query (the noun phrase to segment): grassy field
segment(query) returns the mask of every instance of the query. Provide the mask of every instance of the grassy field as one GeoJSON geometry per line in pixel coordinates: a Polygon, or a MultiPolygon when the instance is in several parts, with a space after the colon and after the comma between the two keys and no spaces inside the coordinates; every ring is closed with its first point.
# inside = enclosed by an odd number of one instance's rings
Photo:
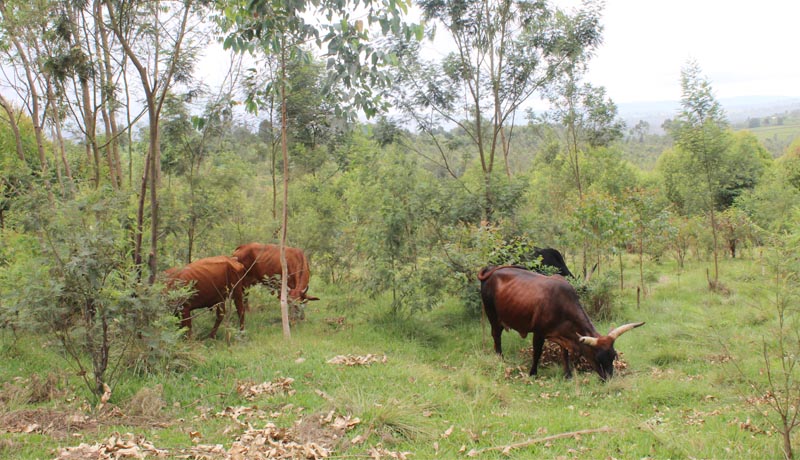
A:
{"type": "Polygon", "coordinates": [[[800,134],[800,119],[793,117],[789,117],[780,125],[763,125],[756,128],[742,128],[754,134],[763,145],[772,153],[775,158],[785,153],[786,149],[800,134]]]}
{"type": "MultiPolygon", "coordinates": [[[[579,373],[573,380],[564,380],[559,362],[544,365],[537,380],[528,377],[531,343],[515,333],[503,333],[505,361],[491,353],[491,338],[478,319],[466,316],[454,300],[435,311],[400,320],[386,316],[382,302],[359,298],[351,291],[312,282],[312,292],[324,299],[308,307],[305,321],[293,328],[291,341],[282,339],[277,302],[263,296],[248,318],[246,336],[192,342],[195,362],[187,372],[122,378],[106,404],[98,410],[47,336],[14,337],[9,330],[0,331],[0,458],[55,458],[59,448],[84,444],[83,450],[62,453],[62,458],[86,458],[91,448],[120,453],[126,448],[170,458],[254,458],[256,446],[272,445],[278,451],[321,448],[337,458],[474,458],[727,458],[782,458],[780,437],[762,415],[771,414],[761,395],[750,390],[742,373],[759,379],[762,339],[771,336],[775,322],[758,260],[724,261],[720,278],[730,292],[723,295],[708,292],[705,276],[706,264],[691,264],[681,271],[671,262],[649,267],[650,291],[637,309],[635,291],[625,291],[615,321],[595,324],[602,333],[623,322],[644,321],[648,324],[621,337],[616,346],[626,366],[605,384],[593,373],[579,373]],[[115,432],[122,437],[108,442],[115,432]],[[339,355],[343,363],[330,362],[339,355]]],[[[196,324],[198,336],[210,327],[210,313],[196,324]]]]}

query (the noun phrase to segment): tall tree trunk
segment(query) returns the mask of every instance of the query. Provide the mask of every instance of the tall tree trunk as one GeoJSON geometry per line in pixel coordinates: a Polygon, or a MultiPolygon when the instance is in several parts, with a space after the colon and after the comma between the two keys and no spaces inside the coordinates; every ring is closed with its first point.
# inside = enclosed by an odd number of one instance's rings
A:
{"type": "Polygon", "coordinates": [[[108,32],[103,22],[102,2],[95,1],[94,10],[99,38],[98,42],[102,44],[101,48],[98,44],[98,57],[102,58],[103,67],[100,72],[102,85],[101,97],[104,102],[102,106],[103,110],[103,117],[106,124],[106,132],[111,148],[107,151],[109,166],[109,174],[115,188],[121,188],[123,183],[122,178],[122,172],[120,162],[118,132],[116,118],[116,98],[113,91],[113,81],[114,75],[111,63],[111,50],[109,46],[108,32]]]}
{"type": "MultiPolygon", "coordinates": [[[[39,102],[40,98],[38,93],[37,82],[34,76],[34,69],[27,53],[19,41],[19,32],[6,21],[6,26],[9,33],[7,34],[18,53],[23,64],[23,68],[31,98],[31,116],[37,145],[37,149],[39,156],[41,173],[45,183],[48,187],[50,185],[46,179],[48,175],[48,165],[44,147],[44,138],[41,123],[39,102]]],[[[6,5],[4,0],[0,0],[0,12],[3,16],[7,17],[6,5]]]]}
{"type": "Polygon", "coordinates": [[[18,158],[23,162],[25,162],[25,155],[21,137],[15,114],[12,106],[8,100],[0,93],[0,104],[8,116],[9,118],[9,124],[12,130],[13,135],[14,135],[16,151],[18,158]]]}
{"type": "Polygon", "coordinates": [[[151,228],[150,252],[148,260],[148,264],[150,269],[149,283],[153,284],[155,281],[157,270],[159,215],[158,211],[159,207],[157,190],[159,183],[160,161],[160,132],[156,115],[156,119],[151,119],[150,132],[151,139],[150,142],[151,155],[150,168],[150,184],[151,228]]]}
{"type": "MultiPolygon", "coordinates": [[[[271,158],[272,162],[271,166],[272,188],[272,215],[273,219],[277,219],[277,173],[276,169],[277,155],[277,149],[275,143],[272,143],[271,154],[271,158]]],[[[280,132],[283,133],[283,130],[280,132]]]]}
{"type": "Polygon", "coordinates": [[[710,216],[712,232],[713,240],[713,246],[714,268],[714,287],[716,288],[718,285],[719,274],[718,253],[718,239],[716,217],[713,204],[710,208],[710,216]]]}
{"type": "MultiPolygon", "coordinates": [[[[58,157],[58,153],[56,149],[53,149],[53,161],[54,169],[56,173],[56,177],[58,182],[61,189],[61,195],[66,197],[66,187],[63,178],[62,171],[58,157]]],[[[51,127],[51,135],[54,139],[56,137],[54,133],[55,129],[51,127]]]]}
{"type": "MultiPolygon", "coordinates": [[[[94,169],[94,181],[95,189],[99,187],[101,179],[100,174],[100,154],[96,138],[96,119],[95,102],[89,86],[90,71],[83,66],[78,72],[78,77],[82,100],[79,104],[82,110],[84,135],[86,144],[87,154],[90,158],[94,169]]],[[[89,61],[89,56],[88,47],[84,47],[81,35],[81,31],[78,26],[79,23],[75,12],[72,8],[68,8],[72,30],[72,35],[74,42],[74,47],[80,50],[87,50],[82,56],[89,61]]]]}
{"type": "Polygon", "coordinates": [[[288,270],[286,256],[287,228],[288,218],[288,134],[287,104],[286,87],[286,56],[285,37],[284,40],[281,57],[280,97],[281,99],[281,146],[283,161],[283,191],[282,218],[280,246],[281,280],[280,303],[284,339],[291,339],[291,334],[289,319],[288,296],[288,270]]]}
{"type": "Polygon", "coordinates": [[[142,258],[143,245],[144,213],[145,206],[147,186],[149,179],[150,163],[152,155],[148,152],[145,157],[145,165],[143,169],[138,199],[136,227],[134,230],[134,243],[133,260],[134,264],[137,268],[137,277],[140,281],[142,274],[143,256],[142,258]]]}
{"type": "MultiPolygon", "coordinates": [[[[160,163],[161,159],[159,118],[161,109],[170,87],[181,53],[182,42],[185,37],[190,12],[193,5],[192,0],[187,0],[182,6],[183,10],[180,16],[180,24],[174,31],[176,42],[165,73],[162,78],[158,67],[159,59],[155,59],[153,68],[148,67],[141,61],[129,42],[126,33],[122,29],[116,13],[114,5],[110,2],[106,3],[112,31],[120,43],[126,56],[137,70],[145,93],[148,115],[150,139],[149,146],[150,165],[149,170],[150,180],[151,230],[150,251],[148,261],[150,272],[149,280],[150,284],[155,282],[158,265],[159,207],[157,189],[160,179],[160,163]],[[154,77],[151,82],[151,72],[154,77]]],[[[160,56],[161,39],[157,36],[154,40],[155,49],[154,53],[156,57],[160,56]]],[[[140,201],[140,213],[144,203],[140,201]]]]}
{"type": "Polygon", "coordinates": [[[54,126],[56,135],[60,160],[64,168],[65,174],[70,184],[72,184],[73,178],[71,168],[67,159],[65,144],[61,128],[61,118],[58,111],[57,102],[52,85],[48,84],[48,98],[51,113],[50,118],[54,126]]]}

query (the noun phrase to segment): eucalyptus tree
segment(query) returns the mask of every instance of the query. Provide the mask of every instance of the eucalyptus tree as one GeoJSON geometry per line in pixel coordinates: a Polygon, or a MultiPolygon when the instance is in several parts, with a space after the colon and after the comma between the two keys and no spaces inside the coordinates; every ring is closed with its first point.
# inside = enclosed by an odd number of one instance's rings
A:
{"type": "MultiPolygon", "coordinates": [[[[121,74],[121,66],[113,64],[112,54],[114,50],[102,21],[97,19],[102,2],[61,0],[29,2],[0,1],[0,11],[3,15],[3,30],[12,46],[4,49],[17,75],[6,82],[16,89],[30,116],[37,120],[38,146],[40,164],[45,157],[48,141],[43,133],[49,124],[53,132],[53,170],[63,185],[62,168],[67,182],[73,181],[72,168],[67,158],[62,124],[69,119],[85,149],[93,186],[98,187],[106,178],[115,189],[121,184],[121,170],[117,140],[115,85],[121,74]],[[102,164],[103,154],[107,163],[107,178],[103,177],[102,164]],[[107,139],[101,143],[104,134],[107,139]]],[[[50,169],[45,161],[42,171],[50,169]]]]}
{"type": "MultiPolygon", "coordinates": [[[[549,6],[544,2],[509,0],[424,0],[419,3],[424,19],[432,24],[433,28],[441,27],[453,44],[453,50],[437,63],[413,54],[400,70],[401,91],[397,103],[432,140],[437,147],[443,163],[448,164],[448,152],[438,129],[443,126],[455,126],[469,137],[481,166],[483,181],[481,196],[484,218],[491,220],[495,201],[492,192],[492,179],[497,158],[502,155],[507,177],[513,175],[508,165],[516,114],[529,100],[575,63],[586,61],[601,41],[600,5],[587,1],[582,8],[570,13],[549,6]]],[[[458,178],[454,170],[447,168],[453,177],[458,178]]]]}
{"type": "Polygon", "coordinates": [[[192,0],[182,2],[138,0],[106,0],[105,9],[107,25],[138,75],[148,116],[148,150],[140,190],[133,256],[137,267],[142,265],[142,245],[144,221],[145,197],[148,187],[150,191],[150,252],[148,264],[150,269],[150,283],[154,282],[158,267],[159,206],[157,191],[161,176],[160,115],[166,99],[173,85],[190,80],[193,61],[200,45],[201,31],[197,27],[201,17],[199,9],[203,6],[192,0]]]}
{"type": "Polygon", "coordinates": [[[675,140],[677,148],[688,155],[688,169],[693,171],[693,179],[687,185],[697,191],[696,195],[701,201],[702,209],[708,214],[713,240],[714,273],[713,280],[709,278],[709,285],[713,288],[717,288],[719,279],[717,213],[719,202],[719,191],[724,181],[724,158],[730,143],[727,120],[723,108],[714,96],[711,84],[702,74],[697,61],[688,61],[681,72],[681,111],[672,123],[670,133],[675,140]]]}
{"type": "Polygon", "coordinates": [[[44,129],[44,112],[43,103],[46,83],[42,77],[39,66],[41,50],[37,33],[47,26],[47,5],[40,2],[21,2],[0,0],[0,13],[2,20],[0,31],[0,39],[3,43],[3,50],[7,57],[6,61],[12,65],[15,79],[22,83],[15,88],[33,123],[41,175],[46,185],[49,172],[49,163],[46,156],[44,129]]]}
{"type": "Polygon", "coordinates": [[[581,162],[583,157],[592,150],[607,146],[622,138],[625,124],[618,116],[617,107],[607,95],[604,87],[596,87],[587,83],[581,84],[580,80],[584,71],[582,63],[574,63],[546,89],[545,93],[551,105],[551,109],[539,118],[529,112],[529,116],[534,120],[538,118],[560,128],[555,130],[561,134],[563,145],[575,186],[581,199],[585,191],[585,178],[581,171],[581,162]]]}
{"type": "MultiPolygon", "coordinates": [[[[295,59],[286,63],[286,76],[289,87],[293,89],[287,93],[286,105],[287,123],[287,140],[294,148],[295,157],[292,164],[302,164],[306,170],[313,172],[317,170],[322,160],[321,151],[335,138],[336,126],[345,124],[337,123],[330,94],[323,91],[324,81],[324,65],[318,60],[295,59]]],[[[259,112],[264,118],[259,125],[258,131],[261,138],[268,146],[272,183],[272,217],[277,218],[277,180],[278,156],[281,146],[281,107],[279,95],[272,91],[272,83],[276,81],[280,71],[280,62],[276,57],[268,55],[261,59],[256,72],[251,72],[244,81],[244,85],[250,98],[257,101],[259,112]]]]}
{"type": "MultiPolygon", "coordinates": [[[[385,105],[381,91],[388,86],[388,77],[382,70],[383,65],[395,59],[393,55],[381,49],[380,42],[371,40],[370,34],[377,28],[384,35],[397,35],[406,40],[421,35],[421,29],[403,22],[402,17],[410,4],[409,0],[229,0],[217,2],[222,11],[221,26],[228,34],[224,41],[224,46],[238,51],[258,53],[278,59],[278,70],[274,81],[266,85],[263,93],[272,93],[280,103],[281,147],[283,162],[283,196],[280,247],[282,272],[281,293],[281,311],[284,336],[290,338],[288,317],[287,272],[285,251],[288,228],[288,144],[289,126],[288,107],[289,95],[298,89],[291,86],[287,70],[290,63],[311,59],[311,47],[315,45],[326,57],[327,78],[323,91],[332,95],[336,114],[353,117],[359,109],[368,117],[375,116],[385,105]]],[[[247,102],[247,109],[256,112],[259,107],[259,99],[250,96],[247,102]]]]}

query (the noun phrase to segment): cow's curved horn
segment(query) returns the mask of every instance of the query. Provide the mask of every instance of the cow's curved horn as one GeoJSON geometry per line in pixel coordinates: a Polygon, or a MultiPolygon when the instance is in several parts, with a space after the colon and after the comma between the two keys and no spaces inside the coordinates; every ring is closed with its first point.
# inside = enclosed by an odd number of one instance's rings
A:
{"type": "Polygon", "coordinates": [[[615,340],[621,335],[626,332],[634,328],[640,327],[646,323],[644,322],[639,322],[635,323],[629,323],[618,327],[612,330],[608,333],[608,337],[609,337],[615,340]]]}
{"type": "Polygon", "coordinates": [[[576,333],[579,337],[579,342],[588,345],[592,347],[596,347],[597,345],[598,340],[596,337],[586,336],[582,336],[578,333],[576,333]]]}

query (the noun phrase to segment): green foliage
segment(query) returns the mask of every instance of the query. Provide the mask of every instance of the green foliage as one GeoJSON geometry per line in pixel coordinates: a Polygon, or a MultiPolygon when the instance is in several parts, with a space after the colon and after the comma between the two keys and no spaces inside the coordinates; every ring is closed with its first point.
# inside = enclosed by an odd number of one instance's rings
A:
{"type": "MultiPolygon", "coordinates": [[[[311,43],[326,51],[328,58],[326,63],[327,75],[321,93],[331,95],[336,115],[354,118],[356,110],[361,110],[370,119],[386,104],[381,98],[381,89],[390,84],[381,67],[395,61],[395,56],[381,48],[380,43],[372,40],[370,33],[392,34],[407,39],[421,35],[422,27],[402,22],[402,16],[407,12],[408,4],[405,0],[371,0],[357,3],[364,8],[364,15],[351,13],[349,1],[327,0],[311,2],[291,0],[274,0],[261,2],[224,2],[220,5],[223,15],[219,18],[222,29],[228,34],[223,43],[224,47],[243,53],[257,50],[278,57],[285,63],[308,57],[307,45],[311,43]],[[310,17],[326,19],[321,22],[307,22],[308,12],[310,17]]],[[[248,110],[255,111],[259,104],[252,97],[248,102],[248,110]]],[[[279,92],[281,85],[271,85],[264,90],[279,92]]]]}
{"type": "Polygon", "coordinates": [[[608,321],[615,318],[619,310],[619,300],[620,292],[617,285],[616,275],[611,271],[606,271],[597,276],[592,277],[589,282],[583,279],[575,279],[571,281],[578,292],[583,306],[590,318],[594,321],[608,321]]]}
{"type": "Polygon", "coordinates": [[[672,124],[670,133],[674,139],[679,152],[678,163],[682,169],[684,180],[677,181],[689,190],[685,193],[698,199],[700,210],[704,211],[721,209],[725,205],[719,193],[727,179],[726,154],[731,142],[726,118],[720,103],[714,98],[710,82],[701,75],[701,71],[696,62],[689,62],[682,71],[681,79],[682,95],[681,103],[682,111],[672,124]]]}
{"type": "Polygon", "coordinates": [[[374,163],[369,161],[352,169],[353,180],[345,198],[350,209],[350,218],[359,223],[354,234],[355,250],[369,261],[369,269],[360,274],[361,283],[373,297],[388,291],[392,298],[392,310],[413,312],[419,309],[430,309],[440,301],[440,290],[436,288],[438,277],[430,275],[432,261],[427,249],[433,236],[427,222],[439,215],[439,192],[434,181],[429,179],[426,172],[419,168],[415,157],[407,155],[401,148],[393,147],[379,153],[374,163]]]}
{"type": "Polygon", "coordinates": [[[16,140],[11,128],[7,122],[0,120],[0,228],[4,226],[5,213],[13,207],[17,198],[26,193],[27,189],[34,183],[34,172],[40,168],[36,151],[36,144],[31,118],[23,116],[17,120],[25,157],[24,161],[17,156],[16,149],[16,140]]]}
{"type": "Polygon", "coordinates": [[[466,185],[472,177],[464,176],[465,185],[475,197],[480,196],[480,218],[492,221],[508,216],[496,212],[508,207],[503,201],[504,196],[494,188],[498,178],[496,163],[503,159],[506,178],[512,178],[509,140],[514,129],[514,113],[531,97],[569,70],[583,65],[600,42],[599,5],[589,2],[573,12],[567,13],[542,2],[533,3],[510,1],[486,3],[455,0],[451,1],[425,1],[420,4],[424,19],[442,27],[452,37],[457,49],[439,62],[429,62],[419,56],[418,47],[404,46],[403,59],[396,78],[398,89],[393,95],[395,102],[417,125],[422,133],[430,138],[446,172],[458,180],[463,179],[451,158],[446,136],[440,126],[452,124],[466,135],[465,140],[479,160],[471,168],[480,168],[478,183],[466,185]]]}
{"type": "Polygon", "coordinates": [[[736,206],[745,211],[750,219],[760,228],[777,233],[793,229],[790,217],[800,202],[800,182],[795,183],[800,163],[787,154],[787,155],[776,160],[772,166],[767,169],[762,178],[753,190],[744,192],[736,201],[736,206]]]}
{"type": "Polygon", "coordinates": [[[698,243],[702,229],[704,224],[700,216],[688,217],[679,215],[674,213],[669,213],[669,222],[666,227],[666,239],[669,243],[669,247],[673,252],[680,267],[683,267],[690,250],[698,247],[698,243]]]}
{"type": "Polygon", "coordinates": [[[4,320],[23,330],[32,331],[45,331],[58,341],[68,362],[78,370],[90,390],[97,395],[101,395],[105,384],[114,384],[122,367],[130,365],[151,370],[168,364],[174,355],[178,333],[175,322],[167,320],[173,313],[162,302],[159,285],[150,286],[142,283],[137,268],[132,264],[125,235],[125,197],[112,195],[107,189],[94,194],[85,194],[76,200],[61,204],[55,212],[45,200],[38,203],[31,211],[30,223],[38,229],[38,239],[27,238],[20,234],[8,234],[13,248],[5,254],[7,264],[0,273],[0,296],[4,320]],[[139,354],[131,355],[131,342],[139,342],[139,354]]]}
{"type": "Polygon", "coordinates": [[[768,275],[770,295],[756,299],[756,305],[763,310],[770,320],[768,333],[761,337],[761,358],[763,367],[757,373],[745,369],[741,363],[736,363],[736,369],[746,381],[753,397],[764,400],[769,409],[761,412],[769,423],[782,437],[782,448],[785,458],[793,458],[793,432],[800,424],[800,413],[797,408],[800,401],[800,387],[797,382],[800,377],[800,337],[797,332],[800,325],[800,316],[795,306],[800,300],[800,292],[797,281],[800,276],[800,234],[797,230],[800,219],[800,213],[794,212],[790,218],[794,223],[794,232],[772,235],[772,249],[767,256],[768,275]]]}
{"type": "Polygon", "coordinates": [[[733,258],[737,257],[737,250],[741,251],[745,247],[758,244],[761,240],[761,233],[757,227],[743,210],[736,207],[731,207],[720,213],[717,223],[721,237],[726,244],[730,255],[733,258]]]}

